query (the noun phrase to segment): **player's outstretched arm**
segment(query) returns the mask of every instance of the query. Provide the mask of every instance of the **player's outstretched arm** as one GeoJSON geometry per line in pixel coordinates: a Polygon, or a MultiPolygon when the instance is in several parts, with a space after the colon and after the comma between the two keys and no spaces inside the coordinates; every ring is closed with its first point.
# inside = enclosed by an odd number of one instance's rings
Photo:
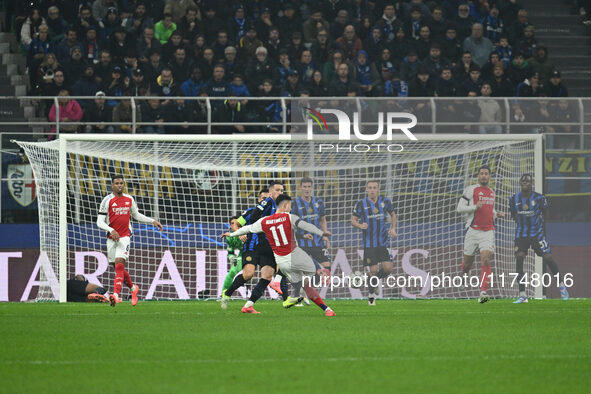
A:
{"type": "Polygon", "coordinates": [[[250,225],[244,226],[234,232],[227,232],[220,235],[223,238],[229,236],[239,236],[244,235],[250,233],[256,233],[263,232],[261,223],[264,218],[261,218],[256,222],[250,225]]]}
{"type": "Polygon", "coordinates": [[[320,229],[314,225],[310,223],[306,222],[302,220],[297,216],[292,214],[290,218],[294,226],[307,232],[321,236],[330,236],[333,234],[329,231],[324,231],[320,229]]]}
{"type": "Polygon", "coordinates": [[[132,206],[131,211],[133,219],[139,222],[145,223],[149,223],[156,227],[159,231],[163,231],[163,227],[161,223],[156,220],[155,220],[140,213],[136,203],[134,199],[132,206]]]}

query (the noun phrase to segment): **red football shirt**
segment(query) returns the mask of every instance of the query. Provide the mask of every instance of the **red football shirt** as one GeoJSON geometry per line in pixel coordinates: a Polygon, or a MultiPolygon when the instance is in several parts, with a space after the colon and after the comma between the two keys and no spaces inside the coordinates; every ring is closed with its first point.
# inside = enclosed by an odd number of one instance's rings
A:
{"type": "Polygon", "coordinates": [[[491,188],[478,185],[471,185],[464,192],[464,196],[468,199],[470,205],[475,205],[479,202],[483,202],[483,206],[475,211],[470,225],[474,229],[482,231],[495,230],[494,221],[494,215],[495,193],[491,188]]]}
{"type": "Polygon", "coordinates": [[[290,215],[289,213],[277,213],[262,219],[261,225],[262,229],[266,235],[270,245],[274,253],[279,256],[285,256],[291,253],[297,245],[294,232],[292,230],[292,225],[290,215]]]}
{"type": "MultiPolygon", "coordinates": [[[[125,194],[119,197],[111,194],[106,197],[102,200],[99,210],[99,214],[103,214],[107,215],[107,224],[119,233],[120,237],[131,236],[131,224],[130,222],[132,210],[135,204],[134,198],[129,195],[125,194]]],[[[107,237],[111,238],[110,233],[107,237]]]]}

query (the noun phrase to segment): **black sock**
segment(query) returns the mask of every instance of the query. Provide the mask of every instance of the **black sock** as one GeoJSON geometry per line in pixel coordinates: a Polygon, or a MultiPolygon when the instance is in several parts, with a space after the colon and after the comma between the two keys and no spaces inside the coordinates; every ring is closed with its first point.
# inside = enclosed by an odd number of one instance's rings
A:
{"type": "Polygon", "coordinates": [[[252,291],[249,300],[253,302],[253,303],[257,301],[263,294],[268,285],[269,285],[270,281],[265,279],[261,278],[255,287],[252,291]]]}
{"type": "Polygon", "coordinates": [[[549,267],[553,275],[554,275],[558,274],[559,278],[559,283],[563,282],[562,281],[560,277],[559,269],[556,262],[555,261],[552,256],[548,256],[543,258],[543,262],[549,267]]]}
{"type": "Polygon", "coordinates": [[[519,289],[520,293],[525,291],[525,284],[521,282],[524,275],[523,266],[525,256],[516,256],[516,270],[518,274],[517,280],[519,284],[519,289]]]}
{"type": "Polygon", "coordinates": [[[244,285],[245,281],[243,275],[241,274],[242,275],[237,275],[234,279],[230,287],[226,290],[225,295],[231,297],[234,291],[240,287],[244,285]]]}
{"type": "Polygon", "coordinates": [[[282,297],[283,301],[287,300],[287,299],[289,295],[289,289],[287,277],[283,276],[280,282],[280,288],[282,292],[282,297]]]}

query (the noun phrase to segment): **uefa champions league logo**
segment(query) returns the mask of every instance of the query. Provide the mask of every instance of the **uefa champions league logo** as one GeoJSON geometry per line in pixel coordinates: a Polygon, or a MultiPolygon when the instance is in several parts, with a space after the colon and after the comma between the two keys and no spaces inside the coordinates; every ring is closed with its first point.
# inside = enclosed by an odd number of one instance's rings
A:
{"type": "MultiPolygon", "coordinates": [[[[393,130],[399,130],[403,132],[409,140],[414,141],[418,140],[414,134],[409,130],[417,124],[417,119],[415,115],[409,113],[399,112],[378,112],[378,127],[376,132],[372,134],[365,134],[361,132],[360,125],[360,117],[358,112],[353,112],[353,123],[345,112],[335,109],[320,109],[317,111],[311,108],[305,108],[308,116],[307,125],[307,140],[313,140],[314,134],[313,130],[315,122],[325,134],[328,130],[328,125],[325,118],[322,114],[330,114],[336,116],[338,127],[338,140],[352,140],[351,129],[351,125],[356,139],[364,141],[375,141],[383,138],[385,127],[386,141],[392,141],[393,130]],[[393,120],[405,119],[409,121],[400,123],[393,120]]],[[[404,149],[401,144],[364,144],[349,144],[345,145],[337,144],[319,144],[319,152],[326,151],[341,152],[339,151],[360,152],[377,151],[400,152],[404,149]]]]}

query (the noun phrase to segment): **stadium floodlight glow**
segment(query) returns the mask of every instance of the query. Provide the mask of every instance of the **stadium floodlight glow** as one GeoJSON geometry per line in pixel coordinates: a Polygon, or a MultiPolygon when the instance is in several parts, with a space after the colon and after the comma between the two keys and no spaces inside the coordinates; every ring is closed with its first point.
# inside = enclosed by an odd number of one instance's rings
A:
{"type": "MultiPolygon", "coordinates": [[[[129,193],[134,196],[141,211],[162,223],[166,227],[162,233],[148,225],[136,224],[127,268],[141,290],[141,297],[167,299],[217,297],[228,267],[225,247],[218,237],[230,217],[253,205],[256,193],[272,179],[284,180],[286,193],[298,196],[298,181],[306,175],[314,179],[314,195],[324,198],[329,229],[335,234],[332,238],[333,275],[364,270],[361,261],[360,231],[350,225],[352,207],[364,196],[365,182],[372,178],[380,182],[380,193],[392,199],[398,219],[398,237],[391,240],[390,249],[396,275],[424,277],[459,271],[464,233],[463,218],[454,211],[459,197],[465,187],[475,182],[474,170],[485,162],[493,168],[492,184],[497,196],[497,210],[508,211],[508,197],[518,190],[520,175],[533,173],[535,190],[542,193],[543,177],[542,135],[516,135],[416,134],[417,140],[410,140],[400,132],[390,140],[384,135],[368,144],[404,143],[404,151],[392,153],[385,149],[364,152],[330,151],[318,153],[319,144],[339,144],[338,135],[316,135],[309,141],[305,132],[300,135],[231,135],[61,134],[59,140],[48,142],[20,142],[32,166],[38,190],[41,261],[38,300],[65,300],[65,280],[76,272],[110,287],[114,273],[106,263],[105,234],[95,225],[99,202],[110,191],[110,177],[116,173],[123,174],[129,193]]],[[[496,233],[497,249],[492,263],[493,273],[515,272],[513,241],[515,226],[513,220],[498,221],[496,233]]],[[[477,295],[454,287],[436,289],[407,287],[395,291],[384,286],[383,297],[464,297],[477,295]]],[[[361,290],[345,287],[330,292],[325,288],[321,293],[322,297],[362,298],[361,290]]],[[[542,272],[541,260],[529,256],[524,266],[526,272],[542,272]]],[[[493,297],[517,296],[517,288],[492,288],[493,297]]],[[[528,288],[528,296],[541,297],[541,287],[528,288]]]]}

